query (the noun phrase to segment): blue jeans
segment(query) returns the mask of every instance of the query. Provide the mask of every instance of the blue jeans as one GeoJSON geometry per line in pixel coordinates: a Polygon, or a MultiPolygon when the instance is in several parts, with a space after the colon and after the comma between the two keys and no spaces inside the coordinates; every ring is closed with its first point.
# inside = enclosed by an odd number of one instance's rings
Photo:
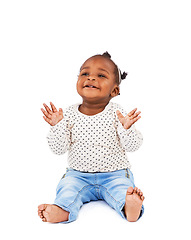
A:
{"type": "MultiPolygon", "coordinates": [[[[77,219],[78,213],[80,209],[83,204],[91,201],[100,200],[104,200],[124,218],[126,218],[123,210],[125,203],[125,199],[127,190],[129,186],[135,187],[134,180],[132,172],[128,169],[119,170],[111,172],[97,173],[90,173],[82,172],[72,169],[68,169],[60,181],[57,187],[57,193],[56,198],[54,204],[69,212],[69,220],[62,223],[68,223],[77,219]]],[[[141,217],[144,211],[143,205],[139,218],[141,217]]]]}

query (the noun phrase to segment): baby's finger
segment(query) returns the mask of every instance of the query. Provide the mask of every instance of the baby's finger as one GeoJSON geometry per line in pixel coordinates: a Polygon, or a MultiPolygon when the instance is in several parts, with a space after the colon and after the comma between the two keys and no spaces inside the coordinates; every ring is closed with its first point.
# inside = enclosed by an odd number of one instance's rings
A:
{"type": "Polygon", "coordinates": [[[52,116],[42,108],[41,109],[41,110],[46,117],[49,118],[52,116]]]}
{"type": "Polygon", "coordinates": [[[50,119],[45,116],[43,116],[44,120],[52,126],[52,120],[50,119]]]}
{"type": "Polygon", "coordinates": [[[133,119],[137,117],[139,114],[140,116],[141,111],[135,113],[133,113],[135,114],[131,116],[131,119],[133,119]]]}
{"type": "Polygon", "coordinates": [[[133,123],[133,124],[138,121],[141,117],[142,116],[138,116],[132,119],[133,123]]]}
{"type": "Polygon", "coordinates": [[[137,108],[134,109],[126,115],[130,116],[129,117],[131,116],[136,112],[137,108]]]}
{"type": "Polygon", "coordinates": [[[59,113],[62,114],[63,114],[63,109],[61,108],[59,108],[59,113]]]}
{"type": "Polygon", "coordinates": [[[52,110],[54,113],[58,111],[57,110],[53,103],[51,101],[50,103],[52,110]]]}
{"type": "Polygon", "coordinates": [[[123,119],[124,117],[120,111],[118,109],[116,112],[119,119],[123,119]]]}
{"type": "Polygon", "coordinates": [[[52,114],[52,112],[48,106],[44,103],[43,105],[48,113],[51,114],[52,114]]]}

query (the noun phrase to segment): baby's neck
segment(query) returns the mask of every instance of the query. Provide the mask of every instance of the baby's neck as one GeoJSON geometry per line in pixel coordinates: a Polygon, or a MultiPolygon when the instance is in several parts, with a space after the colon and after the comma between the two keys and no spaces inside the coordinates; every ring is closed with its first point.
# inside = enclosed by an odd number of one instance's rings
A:
{"type": "Polygon", "coordinates": [[[79,107],[78,110],[82,113],[86,115],[94,115],[99,113],[103,111],[108,103],[100,103],[96,104],[83,102],[79,107]]]}

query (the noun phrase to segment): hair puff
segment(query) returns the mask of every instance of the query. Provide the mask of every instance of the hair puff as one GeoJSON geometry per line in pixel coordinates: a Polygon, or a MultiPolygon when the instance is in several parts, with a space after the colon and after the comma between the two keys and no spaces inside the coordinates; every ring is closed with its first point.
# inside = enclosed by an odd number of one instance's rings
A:
{"type": "Polygon", "coordinates": [[[103,53],[102,56],[104,57],[111,58],[111,56],[107,51],[103,53]]]}
{"type": "Polygon", "coordinates": [[[127,72],[123,72],[121,75],[121,79],[124,80],[128,74],[127,72]]]}

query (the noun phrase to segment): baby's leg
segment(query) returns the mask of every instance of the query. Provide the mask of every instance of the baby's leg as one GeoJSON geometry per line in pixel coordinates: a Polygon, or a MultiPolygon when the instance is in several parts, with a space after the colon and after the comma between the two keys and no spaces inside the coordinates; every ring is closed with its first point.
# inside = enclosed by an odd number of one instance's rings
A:
{"type": "Polygon", "coordinates": [[[137,221],[140,215],[144,198],[143,194],[136,186],[133,190],[133,187],[129,187],[127,191],[125,204],[124,209],[126,217],[128,221],[133,222],[137,221]]]}
{"type": "Polygon", "coordinates": [[[41,219],[45,222],[56,223],[61,222],[68,221],[69,216],[69,212],[66,211],[59,207],[55,205],[46,204],[42,204],[38,206],[38,214],[41,219]]]}
{"type": "Polygon", "coordinates": [[[76,170],[68,169],[66,173],[60,181],[57,187],[57,191],[56,198],[53,205],[43,204],[38,207],[38,214],[42,220],[53,223],[60,222],[66,222],[68,223],[76,220],[79,211],[82,205],[92,200],[97,200],[97,196],[92,193],[92,183],[95,179],[94,174],[90,174],[77,171],[76,170]]]}

